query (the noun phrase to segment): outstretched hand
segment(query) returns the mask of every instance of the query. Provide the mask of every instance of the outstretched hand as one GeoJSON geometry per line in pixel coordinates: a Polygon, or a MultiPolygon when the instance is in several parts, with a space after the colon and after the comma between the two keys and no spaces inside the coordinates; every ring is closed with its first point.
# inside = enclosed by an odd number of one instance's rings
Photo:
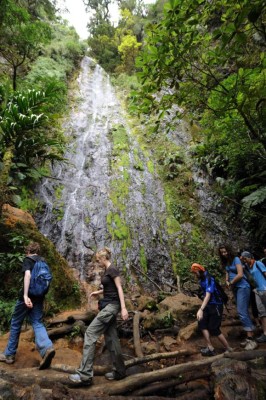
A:
{"type": "Polygon", "coordinates": [[[94,297],[92,296],[96,296],[100,293],[97,291],[93,291],[95,292],[90,293],[89,298],[94,297]]]}

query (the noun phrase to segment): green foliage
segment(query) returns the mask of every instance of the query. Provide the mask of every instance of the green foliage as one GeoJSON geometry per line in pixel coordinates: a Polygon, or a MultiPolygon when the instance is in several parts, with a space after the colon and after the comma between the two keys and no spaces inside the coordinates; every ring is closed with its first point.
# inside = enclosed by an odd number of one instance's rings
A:
{"type": "Polygon", "coordinates": [[[10,301],[2,300],[0,297],[0,312],[1,316],[0,325],[0,332],[5,331],[7,330],[10,324],[13,310],[15,305],[15,301],[10,301]]]}
{"type": "Polygon", "coordinates": [[[47,124],[49,112],[49,99],[58,96],[57,86],[50,85],[44,90],[27,90],[29,91],[14,94],[0,115],[0,148],[2,151],[2,159],[3,163],[2,172],[2,184],[8,185],[15,185],[22,181],[33,178],[32,170],[43,163],[47,160],[53,161],[58,160],[62,160],[63,148],[63,142],[60,136],[51,131],[49,136],[44,128],[47,124]]]}
{"type": "Polygon", "coordinates": [[[26,8],[17,4],[10,0],[6,12],[3,16],[3,20],[0,29],[0,54],[10,66],[12,70],[13,89],[16,90],[17,86],[17,78],[18,68],[24,64],[34,59],[38,56],[38,52],[42,43],[47,43],[50,39],[51,30],[49,24],[36,18],[35,21],[31,16],[26,8]]]}
{"type": "Polygon", "coordinates": [[[128,74],[132,73],[135,69],[135,60],[137,56],[141,43],[138,43],[136,37],[128,34],[124,36],[122,40],[120,45],[118,46],[118,50],[121,55],[124,71],[128,73],[128,74]]]}
{"type": "Polygon", "coordinates": [[[180,108],[175,117],[182,118],[185,114],[201,125],[201,136],[197,135],[197,140],[203,139],[195,153],[201,163],[215,179],[220,192],[240,206],[234,208],[237,212],[241,211],[241,204],[246,206],[242,211],[243,222],[253,237],[257,231],[264,232],[258,241],[262,243],[266,239],[265,232],[262,228],[264,210],[266,205],[264,196],[265,180],[262,175],[265,170],[266,149],[265,79],[265,5],[263,0],[248,1],[244,0],[236,4],[226,0],[211,2],[187,0],[166,1],[163,18],[147,32],[145,45],[137,62],[142,89],[131,94],[137,105],[133,110],[149,114],[154,112],[158,120],[156,127],[158,131],[160,124],[160,120],[175,103],[180,108]],[[247,215],[247,204],[249,207],[250,219],[247,215]],[[245,202],[240,201],[247,197],[245,202]]]}

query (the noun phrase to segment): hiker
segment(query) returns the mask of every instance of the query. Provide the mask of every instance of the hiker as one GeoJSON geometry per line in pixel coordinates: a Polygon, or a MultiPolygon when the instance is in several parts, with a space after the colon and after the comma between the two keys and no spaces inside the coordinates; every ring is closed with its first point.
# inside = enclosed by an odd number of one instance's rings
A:
{"type": "Polygon", "coordinates": [[[226,352],[232,352],[233,350],[229,345],[225,337],[221,332],[220,328],[222,320],[223,308],[223,302],[221,297],[219,294],[214,277],[211,276],[201,264],[193,263],[191,267],[191,272],[194,273],[199,280],[199,283],[204,294],[204,298],[202,304],[197,313],[198,326],[201,331],[208,347],[201,349],[202,356],[214,356],[216,353],[212,344],[210,337],[211,335],[217,337],[224,347],[226,352]]]}
{"type": "Polygon", "coordinates": [[[260,261],[256,261],[251,253],[247,251],[243,251],[241,255],[244,262],[248,265],[250,274],[251,274],[256,284],[256,289],[253,290],[255,297],[258,311],[258,315],[260,319],[263,332],[261,336],[255,340],[259,343],[266,343],[266,268],[264,264],[260,261]]]}
{"type": "Polygon", "coordinates": [[[22,271],[24,275],[24,281],[23,288],[20,293],[12,316],[9,338],[6,348],[3,353],[0,354],[0,361],[5,362],[8,364],[12,364],[15,362],[15,358],[22,326],[25,317],[29,317],[35,336],[35,344],[42,358],[39,369],[45,369],[49,367],[55,354],[53,344],[49,338],[45,327],[42,322],[43,314],[43,310],[44,296],[29,296],[29,289],[31,274],[36,261],[42,259],[39,255],[40,251],[40,244],[35,242],[30,242],[25,249],[26,256],[23,261],[22,266],[22,271]]]}
{"type": "Polygon", "coordinates": [[[113,365],[113,371],[105,374],[106,379],[111,380],[118,380],[123,379],[126,375],[126,370],[119,341],[116,324],[116,317],[120,310],[123,321],[128,319],[128,312],[125,305],[124,295],[121,283],[119,272],[117,268],[111,264],[111,250],[105,247],[97,252],[95,256],[95,260],[105,271],[101,281],[103,289],[91,293],[89,297],[97,296],[103,293],[103,298],[99,302],[99,312],[87,329],[84,338],[83,355],[80,365],[75,374],[69,375],[70,381],[78,386],[89,386],[92,384],[93,372],[93,365],[96,343],[100,335],[104,334],[107,348],[110,352],[113,365]]]}
{"type": "Polygon", "coordinates": [[[249,307],[251,289],[248,280],[245,278],[242,265],[239,257],[235,256],[232,249],[229,245],[220,245],[218,249],[219,254],[222,266],[226,269],[226,284],[233,292],[236,303],[238,315],[243,328],[247,335],[246,339],[239,344],[247,350],[254,350],[258,345],[254,339],[254,330],[255,328],[251,320],[248,309],[249,307]]]}

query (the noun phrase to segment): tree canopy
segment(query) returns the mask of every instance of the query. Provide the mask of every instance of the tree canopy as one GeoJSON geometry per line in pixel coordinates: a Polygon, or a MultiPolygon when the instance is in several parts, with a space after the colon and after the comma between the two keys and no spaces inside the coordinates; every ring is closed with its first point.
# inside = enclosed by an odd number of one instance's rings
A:
{"type": "Polygon", "coordinates": [[[195,150],[202,165],[208,165],[217,183],[222,185],[224,194],[239,204],[245,221],[249,223],[253,220],[253,234],[256,229],[257,239],[265,231],[266,223],[265,218],[261,218],[262,212],[266,205],[265,189],[265,147],[266,143],[265,122],[265,70],[266,60],[265,55],[266,37],[265,14],[266,6],[263,0],[241,0],[236,3],[226,0],[211,2],[204,0],[171,0],[166,3],[162,20],[152,25],[146,34],[146,44],[137,62],[142,88],[135,96],[140,111],[148,113],[155,112],[161,117],[176,103],[179,107],[178,117],[188,115],[201,126],[204,142],[195,150]],[[251,207],[249,217],[247,221],[247,208],[251,207]]]}

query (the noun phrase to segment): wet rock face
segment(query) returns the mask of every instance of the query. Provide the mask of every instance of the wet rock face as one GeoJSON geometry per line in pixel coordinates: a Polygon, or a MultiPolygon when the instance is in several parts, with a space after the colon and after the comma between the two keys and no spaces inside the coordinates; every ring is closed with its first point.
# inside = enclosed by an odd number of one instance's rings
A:
{"type": "Polygon", "coordinates": [[[159,180],[151,170],[150,161],[140,148],[124,119],[121,107],[110,84],[108,75],[90,59],[85,57],[81,66],[81,71],[78,81],[77,102],[69,118],[65,123],[65,132],[70,142],[69,149],[65,156],[68,162],[55,168],[52,173],[56,180],[46,179],[38,191],[43,205],[43,212],[38,218],[39,229],[54,242],[58,250],[67,260],[72,267],[77,269],[81,280],[93,281],[93,271],[92,256],[96,249],[106,246],[110,247],[113,253],[113,262],[123,271],[129,284],[133,282],[131,267],[137,267],[145,273],[135,272],[142,285],[149,290],[157,289],[151,282],[173,282],[173,276],[166,227],[166,210],[163,190],[159,180]],[[152,280],[147,280],[146,273],[152,280]]]}

